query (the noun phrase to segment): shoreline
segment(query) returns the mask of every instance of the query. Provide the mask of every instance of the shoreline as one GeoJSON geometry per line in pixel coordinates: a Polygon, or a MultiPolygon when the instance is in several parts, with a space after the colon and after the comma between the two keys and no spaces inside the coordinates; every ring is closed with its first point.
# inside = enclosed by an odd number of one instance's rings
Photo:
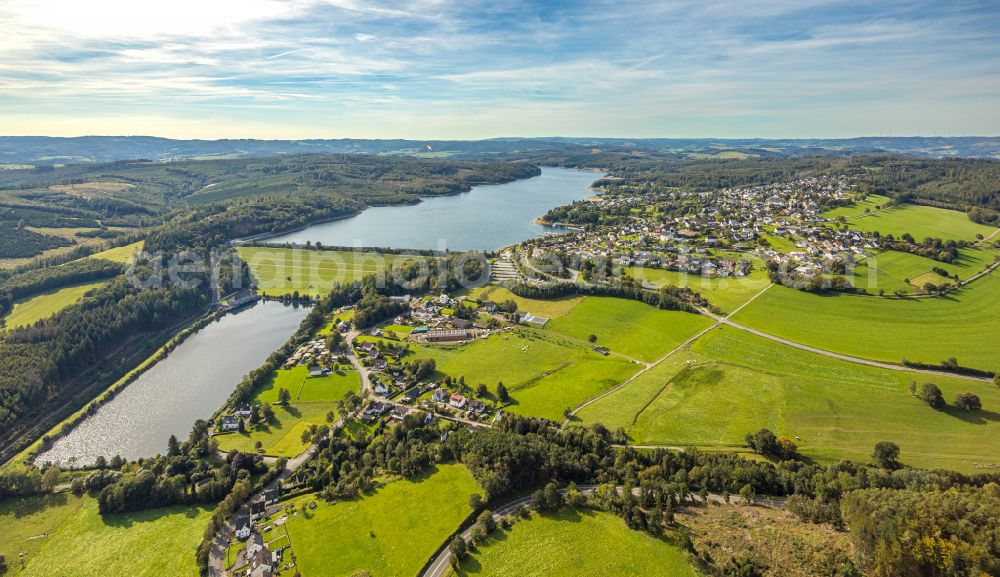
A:
{"type": "MultiPolygon", "coordinates": [[[[376,208],[380,206],[394,207],[403,206],[414,206],[422,202],[426,198],[436,198],[456,196],[472,192],[475,187],[500,185],[523,180],[528,180],[541,176],[541,173],[524,178],[492,183],[485,182],[469,183],[470,188],[449,193],[432,195],[417,195],[417,202],[382,205],[369,205],[359,210],[346,214],[333,217],[318,219],[296,227],[275,232],[267,232],[231,240],[230,245],[237,245],[249,242],[259,242],[285,235],[305,230],[313,226],[348,219],[358,216],[369,208],[376,208]]],[[[576,231],[583,230],[570,225],[547,223],[542,217],[538,217],[532,222],[542,226],[560,227],[576,231]]],[[[607,172],[599,169],[579,168],[573,168],[577,170],[607,174],[607,172]]],[[[584,200],[592,200],[599,199],[598,195],[588,195],[584,200]]],[[[588,190],[600,191],[592,186],[593,182],[587,186],[588,190]]],[[[555,166],[547,166],[547,168],[566,168],[555,166]]],[[[540,171],[544,167],[538,166],[540,171]]]]}
{"type": "Polygon", "coordinates": [[[468,193],[478,186],[489,186],[506,184],[520,180],[527,180],[541,176],[541,167],[537,167],[540,172],[522,179],[517,178],[501,182],[467,182],[468,190],[462,190],[441,194],[417,195],[416,202],[401,202],[396,204],[374,205],[367,205],[363,208],[348,214],[315,220],[296,227],[276,232],[261,233],[243,238],[232,239],[230,243],[234,245],[246,242],[254,242],[305,230],[312,226],[356,217],[368,209],[383,206],[388,207],[413,206],[421,203],[426,198],[450,197],[468,193]]]}

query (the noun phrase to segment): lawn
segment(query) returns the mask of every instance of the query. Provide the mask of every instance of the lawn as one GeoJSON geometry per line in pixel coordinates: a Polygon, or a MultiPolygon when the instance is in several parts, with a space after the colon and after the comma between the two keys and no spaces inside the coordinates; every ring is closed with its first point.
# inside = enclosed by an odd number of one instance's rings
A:
{"type": "Polygon", "coordinates": [[[713,305],[717,306],[725,313],[731,312],[751,298],[755,294],[770,284],[766,271],[757,263],[754,270],[747,276],[742,278],[709,278],[682,272],[633,266],[628,269],[629,274],[642,282],[660,286],[670,285],[689,288],[699,293],[713,305]]]}
{"type": "Polygon", "coordinates": [[[761,234],[761,238],[765,239],[768,243],[770,247],[779,252],[785,254],[800,250],[791,239],[781,236],[770,234],[761,234]]]}
{"type": "Polygon", "coordinates": [[[250,268],[252,278],[262,292],[277,294],[285,294],[297,291],[301,294],[321,295],[326,293],[337,283],[350,283],[369,275],[389,271],[405,262],[415,262],[423,257],[408,255],[389,255],[371,252],[335,251],[321,251],[298,248],[238,247],[238,253],[250,268]]]}
{"type": "Polygon", "coordinates": [[[627,527],[622,519],[612,514],[585,509],[563,509],[556,513],[519,521],[507,532],[501,532],[467,558],[456,573],[461,576],[475,575],[479,577],[603,577],[607,576],[622,577],[693,577],[701,574],[688,562],[684,551],[666,541],[627,527]]]}
{"type": "Polygon", "coordinates": [[[709,326],[712,322],[705,316],[682,312],[660,310],[639,301],[606,297],[586,297],[584,301],[567,316],[552,320],[546,325],[546,329],[585,341],[591,334],[597,337],[595,344],[640,360],[650,362],[659,358],[701,330],[709,326]]]}
{"type": "Polygon", "coordinates": [[[274,421],[262,427],[243,433],[238,432],[216,436],[222,450],[227,451],[234,449],[251,452],[256,451],[256,443],[261,441],[261,448],[265,454],[276,456],[295,457],[309,446],[301,440],[302,432],[312,424],[328,424],[325,417],[329,411],[336,412],[336,402],[343,398],[347,391],[360,391],[360,378],[355,370],[346,370],[323,377],[309,377],[308,367],[297,366],[290,369],[279,369],[271,379],[255,393],[253,402],[271,403],[275,413],[274,421]],[[293,398],[289,406],[276,405],[280,388],[287,388],[293,398]]]}
{"type": "MultiPolygon", "coordinates": [[[[910,204],[902,204],[880,211],[856,218],[848,218],[847,223],[850,228],[868,232],[878,232],[883,235],[892,235],[899,239],[905,232],[913,236],[918,242],[927,237],[940,238],[944,240],[962,240],[975,241],[977,233],[988,237],[996,228],[972,222],[965,213],[953,210],[910,204]]],[[[857,214],[857,210],[837,209],[823,214],[828,218],[835,218],[840,215],[849,216],[857,214]]]]}
{"type": "Polygon", "coordinates": [[[329,404],[333,404],[342,399],[348,391],[358,391],[360,387],[360,379],[357,373],[347,365],[342,365],[342,370],[322,377],[310,377],[308,367],[301,364],[290,369],[279,369],[269,381],[258,390],[255,396],[255,402],[277,403],[279,389],[284,388],[290,392],[293,404],[315,402],[325,402],[329,404]]]}
{"type": "Polygon", "coordinates": [[[818,295],[775,286],[733,317],[735,321],[798,342],[833,351],[882,361],[899,362],[904,358],[920,362],[936,363],[955,356],[961,365],[991,370],[1000,369],[1000,350],[996,347],[1000,317],[1000,274],[993,273],[943,298],[919,299],[887,299],[834,294],[818,295]]]}
{"type": "Polygon", "coordinates": [[[514,294],[508,289],[494,285],[487,286],[471,289],[465,294],[471,299],[489,301],[502,304],[509,300],[516,302],[519,309],[548,319],[564,316],[572,311],[583,301],[583,297],[573,296],[547,300],[523,298],[514,294]]]}
{"type": "Polygon", "coordinates": [[[9,315],[4,318],[6,328],[13,328],[32,325],[37,321],[47,318],[82,299],[85,293],[104,285],[106,281],[98,281],[49,290],[16,302],[9,315]]]}
{"type": "Polygon", "coordinates": [[[952,378],[926,376],[853,364],[795,349],[728,327],[710,331],[685,351],[636,379],[623,389],[583,409],[578,416],[586,423],[600,422],[610,428],[625,427],[636,444],[719,446],[741,446],[745,434],[766,427],[781,435],[801,437],[797,443],[803,455],[825,463],[845,459],[867,461],[874,445],[883,439],[895,442],[902,448],[902,460],[909,465],[932,468],[941,467],[973,473],[977,463],[1000,463],[1000,390],[990,384],[952,378]],[[933,382],[941,388],[949,404],[958,392],[970,391],[980,395],[986,411],[971,414],[949,407],[938,412],[909,394],[908,382],[933,382]]]}
{"type": "Polygon", "coordinates": [[[0,518],[5,526],[0,549],[14,571],[10,574],[31,577],[147,576],[175,575],[192,577],[198,574],[193,553],[199,542],[210,515],[210,509],[193,507],[173,507],[102,517],[98,512],[96,499],[62,494],[41,498],[24,498],[0,504],[0,518]],[[24,570],[20,571],[17,554],[26,552],[24,570]]]}
{"type": "Polygon", "coordinates": [[[345,577],[359,571],[368,571],[373,575],[396,576],[415,576],[424,564],[471,512],[468,503],[470,494],[482,492],[467,469],[460,465],[438,465],[436,471],[412,481],[404,480],[391,483],[372,496],[330,504],[320,501],[316,509],[291,518],[286,525],[301,573],[310,577],[345,577]]]}
{"type": "Polygon", "coordinates": [[[483,382],[493,393],[498,382],[502,381],[509,390],[513,403],[506,411],[558,420],[566,407],[572,407],[620,383],[638,370],[638,366],[619,356],[601,356],[589,347],[554,334],[534,329],[516,329],[496,334],[485,340],[478,340],[462,345],[411,345],[418,358],[433,357],[439,372],[455,377],[464,376],[467,384],[473,387],[483,382]]]}

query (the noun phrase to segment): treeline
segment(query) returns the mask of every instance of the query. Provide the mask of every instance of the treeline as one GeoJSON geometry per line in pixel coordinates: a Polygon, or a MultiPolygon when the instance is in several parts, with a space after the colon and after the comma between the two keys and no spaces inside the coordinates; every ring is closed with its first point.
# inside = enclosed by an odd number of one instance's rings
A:
{"type": "Polygon", "coordinates": [[[140,289],[133,286],[123,277],[117,277],[81,304],[68,307],[49,319],[42,320],[34,326],[15,329],[0,336],[0,434],[5,433],[20,418],[48,400],[56,401],[76,392],[87,383],[85,375],[106,374],[110,378],[131,367],[119,366],[123,360],[120,356],[112,363],[104,362],[120,351],[121,344],[126,339],[152,335],[204,309],[208,303],[208,296],[204,290],[182,288],[171,284],[162,288],[140,289]]]}
{"type": "Polygon", "coordinates": [[[311,222],[343,216],[357,212],[364,206],[351,200],[324,195],[293,196],[289,195],[274,195],[239,202],[227,205],[209,205],[179,212],[165,224],[151,233],[145,242],[145,250],[152,253],[161,252],[169,255],[184,249],[192,249],[221,246],[236,238],[264,233],[274,233],[306,225],[311,222]]]}
{"type": "Polygon", "coordinates": [[[954,263],[959,257],[959,249],[967,247],[972,243],[962,240],[945,240],[929,237],[918,243],[909,233],[905,233],[897,240],[891,235],[882,236],[882,246],[887,249],[910,253],[946,263],[954,263]]]}
{"type": "Polygon", "coordinates": [[[664,286],[657,291],[644,290],[638,282],[626,277],[618,284],[587,285],[576,283],[557,283],[535,284],[507,281],[500,284],[517,295],[525,298],[540,299],[551,299],[574,295],[604,296],[637,300],[663,310],[670,310],[697,313],[695,306],[707,306],[708,302],[698,293],[686,287],[664,286]]]}
{"type": "MultiPolygon", "coordinates": [[[[386,475],[413,478],[435,463],[458,461],[466,465],[485,492],[486,499],[496,503],[534,490],[533,503],[545,510],[563,503],[555,488],[570,486],[566,499],[581,504],[580,494],[574,494],[573,484],[597,484],[602,488],[586,502],[622,516],[630,527],[658,534],[673,524],[673,508],[710,493],[752,501],[757,495],[790,496],[788,508],[808,521],[850,526],[865,566],[875,563],[896,568],[876,575],[958,576],[969,577],[993,570],[999,544],[994,538],[1000,513],[993,496],[973,508],[973,495],[996,494],[997,474],[968,475],[952,472],[901,468],[898,464],[868,465],[846,461],[826,466],[795,460],[795,450],[773,443],[782,456],[778,462],[750,460],[733,453],[664,450],[642,451],[615,446],[624,432],[612,433],[600,425],[563,428],[543,420],[509,415],[492,428],[473,431],[450,424],[444,437],[438,424],[425,425],[421,417],[409,415],[397,426],[381,422],[371,434],[349,435],[342,428],[335,431],[297,474],[301,482],[330,500],[349,498],[374,490],[386,475]],[[894,536],[923,517],[948,520],[929,523],[918,535],[937,535],[928,552],[941,551],[952,561],[945,570],[910,572],[885,560],[894,555],[894,536]],[[862,507],[873,495],[904,495],[886,502],[886,516],[862,507]],[[962,523],[969,510],[978,527],[952,528],[951,523],[962,523]],[[939,496],[950,494],[968,494],[965,503],[939,496]]],[[[910,542],[927,543],[916,536],[910,542]]],[[[763,435],[751,435],[755,442],[763,435]]]]}
{"type": "Polygon", "coordinates": [[[927,491],[876,488],[853,491],[841,500],[841,515],[850,532],[863,568],[871,575],[942,576],[978,577],[982,575],[1000,575],[1000,486],[994,483],[981,488],[964,487],[927,491]]]}
{"type": "MultiPolygon", "coordinates": [[[[104,476],[109,482],[101,488],[97,498],[100,514],[111,514],[179,504],[214,503],[224,499],[238,479],[249,479],[251,475],[263,473],[266,469],[260,456],[232,451],[221,464],[215,457],[216,442],[210,438],[208,423],[203,420],[197,420],[186,442],[181,443],[172,435],[168,441],[166,454],[122,465],[119,469],[122,475],[104,476]]],[[[79,485],[78,492],[83,490],[85,486],[79,485]]]]}
{"type": "Polygon", "coordinates": [[[81,259],[59,266],[35,269],[13,275],[0,282],[0,318],[10,311],[15,300],[49,290],[80,283],[113,277],[121,273],[124,268],[122,264],[102,259],[81,259]]]}
{"type": "Polygon", "coordinates": [[[0,220],[0,258],[29,258],[49,249],[73,245],[72,241],[58,236],[42,234],[24,228],[22,224],[17,221],[0,220]]]}

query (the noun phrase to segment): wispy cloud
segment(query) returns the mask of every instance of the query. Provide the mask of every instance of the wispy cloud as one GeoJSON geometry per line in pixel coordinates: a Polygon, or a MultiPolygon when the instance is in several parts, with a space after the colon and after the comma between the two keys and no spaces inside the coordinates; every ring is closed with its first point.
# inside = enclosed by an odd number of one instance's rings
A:
{"type": "Polygon", "coordinates": [[[493,1],[479,0],[176,0],[172,2],[9,0],[0,4],[0,133],[15,133],[154,132],[171,136],[306,137],[484,137],[501,135],[834,136],[894,132],[1000,132],[1000,8],[993,2],[782,0],[759,3],[689,0],[493,1]]]}

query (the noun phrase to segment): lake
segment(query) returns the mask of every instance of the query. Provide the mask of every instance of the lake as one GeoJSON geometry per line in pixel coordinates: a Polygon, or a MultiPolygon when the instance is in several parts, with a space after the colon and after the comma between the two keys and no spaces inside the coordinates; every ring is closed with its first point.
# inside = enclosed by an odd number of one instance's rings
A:
{"type": "Polygon", "coordinates": [[[165,358],[153,366],[67,435],[54,443],[52,448],[38,457],[35,463],[56,462],[69,463],[72,457],[77,465],[92,464],[97,456],[109,458],[117,454],[132,460],[166,453],[167,439],[172,434],[185,441],[196,419],[209,418],[226,400],[246,373],[258,367],[295,332],[308,312],[307,307],[296,307],[273,301],[262,301],[212,323],[190,336],[165,358]]]}
{"type": "Polygon", "coordinates": [[[269,238],[267,242],[304,244],[308,240],[330,246],[359,246],[462,251],[469,250],[494,250],[532,238],[547,232],[567,232],[562,228],[535,224],[534,220],[553,208],[586,198],[595,193],[588,188],[602,174],[591,171],[545,167],[539,176],[503,184],[474,186],[471,191],[450,196],[426,197],[417,205],[372,207],[350,218],[312,225],[301,230],[269,238]]]}

